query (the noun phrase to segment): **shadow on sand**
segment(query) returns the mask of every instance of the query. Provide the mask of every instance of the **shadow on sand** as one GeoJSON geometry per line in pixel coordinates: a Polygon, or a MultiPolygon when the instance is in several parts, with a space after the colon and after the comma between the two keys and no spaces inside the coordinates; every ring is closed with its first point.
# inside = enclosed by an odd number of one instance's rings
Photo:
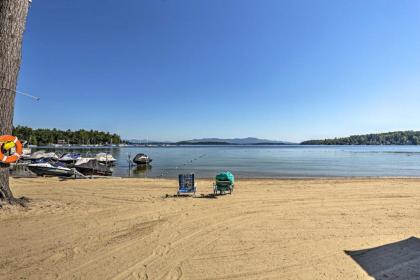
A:
{"type": "Polygon", "coordinates": [[[217,195],[216,195],[212,193],[208,194],[200,194],[200,196],[196,196],[195,198],[208,199],[217,199],[217,195]]]}
{"type": "Polygon", "coordinates": [[[408,238],[408,239],[373,248],[354,251],[344,251],[348,255],[364,269],[369,275],[377,280],[406,279],[420,279],[420,239],[413,237],[408,238]]]}
{"type": "Polygon", "coordinates": [[[164,199],[171,198],[191,198],[194,196],[190,195],[179,195],[175,194],[171,195],[169,194],[167,194],[161,197],[164,199]]]}
{"type": "Polygon", "coordinates": [[[167,194],[161,198],[164,198],[162,199],[171,198],[186,198],[203,199],[216,199],[220,196],[227,195],[225,194],[222,195],[218,194],[216,195],[212,193],[208,194],[202,194],[194,196],[190,195],[176,195],[178,194],[171,195],[167,194]]]}
{"type": "Polygon", "coordinates": [[[200,194],[199,196],[195,196],[194,198],[203,199],[218,199],[216,198],[224,196],[228,196],[231,194],[226,193],[218,194],[210,193],[208,194],[200,194]]]}

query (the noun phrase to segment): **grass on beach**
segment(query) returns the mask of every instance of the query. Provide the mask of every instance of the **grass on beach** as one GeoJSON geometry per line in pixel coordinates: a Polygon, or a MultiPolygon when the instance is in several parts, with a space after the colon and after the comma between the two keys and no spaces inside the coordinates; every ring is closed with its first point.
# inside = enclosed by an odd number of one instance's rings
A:
{"type": "MultiPolygon", "coordinates": [[[[375,271],[364,264],[360,265],[345,252],[386,245],[415,236],[420,237],[420,179],[348,179],[284,180],[241,180],[236,184],[234,194],[215,198],[205,195],[212,192],[211,180],[198,180],[198,198],[187,197],[183,198],[172,197],[176,193],[177,181],[164,179],[119,179],[62,181],[52,178],[12,179],[11,186],[17,196],[25,195],[33,200],[27,209],[5,207],[0,213],[0,279],[371,279],[368,273],[380,279],[381,273],[398,273],[394,271],[375,271]]],[[[420,252],[414,253],[414,264],[420,268],[420,252]]]]}

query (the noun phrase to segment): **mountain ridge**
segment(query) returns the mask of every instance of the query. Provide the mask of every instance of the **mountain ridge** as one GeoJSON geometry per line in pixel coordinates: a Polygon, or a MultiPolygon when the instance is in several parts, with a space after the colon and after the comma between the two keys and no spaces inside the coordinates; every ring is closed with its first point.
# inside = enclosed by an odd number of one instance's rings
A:
{"type": "Polygon", "coordinates": [[[207,144],[215,143],[215,144],[219,143],[223,143],[237,145],[268,144],[295,144],[290,142],[277,140],[262,139],[254,137],[236,138],[219,138],[214,137],[210,138],[199,138],[187,140],[177,141],[163,141],[145,140],[133,139],[125,140],[129,143],[136,144],[147,144],[145,143],[154,144],[175,144],[180,143],[185,144],[192,143],[190,144],[203,143],[209,143],[207,144]]]}
{"type": "Polygon", "coordinates": [[[254,137],[246,137],[244,138],[203,138],[187,140],[186,142],[194,143],[199,142],[223,142],[231,144],[236,144],[238,145],[243,144],[241,145],[248,144],[293,144],[289,142],[276,140],[262,139],[254,137]]]}

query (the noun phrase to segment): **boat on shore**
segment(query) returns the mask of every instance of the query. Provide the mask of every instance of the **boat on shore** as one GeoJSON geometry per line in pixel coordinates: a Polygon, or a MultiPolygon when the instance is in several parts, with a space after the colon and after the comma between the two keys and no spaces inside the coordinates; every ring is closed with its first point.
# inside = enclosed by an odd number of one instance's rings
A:
{"type": "Polygon", "coordinates": [[[39,176],[50,176],[69,177],[73,175],[74,175],[74,170],[65,166],[63,163],[57,162],[52,161],[47,159],[41,158],[32,163],[28,164],[27,167],[29,170],[39,176]]]}
{"type": "Polygon", "coordinates": [[[66,153],[68,154],[64,154],[61,158],[60,156],[59,161],[64,163],[67,164],[74,164],[78,160],[82,158],[80,154],[76,153],[66,153]]]}
{"type": "Polygon", "coordinates": [[[108,166],[114,166],[116,162],[116,160],[111,154],[105,153],[98,153],[95,157],[96,160],[100,163],[104,164],[108,166]]]}
{"type": "Polygon", "coordinates": [[[59,158],[56,153],[52,152],[48,152],[48,153],[43,150],[39,150],[41,151],[37,151],[31,154],[23,154],[22,159],[24,160],[28,160],[34,162],[38,160],[43,160],[41,159],[47,160],[58,161],[59,159],[59,158]]]}
{"type": "Polygon", "coordinates": [[[138,154],[134,157],[133,162],[138,165],[143,165],[148,164],[152,162],[152,159],[147,156],[146,154],[140,153],[138,154]]]}
{"type": "Polygon", "coordinates": [[[84,175],[93,175],[110,176],[112,175],[112,171],[109,167],[104,164],[99,162],[96,158],[81,158],[73,165],[76,170],[84,175]]]}
{"type": "Polygon", "coordinates": [[[31,148],[27,147],[24,146],[22,152],[22,156],[24,157],[28,157],[30,156],[32,152],[31,148]]]}

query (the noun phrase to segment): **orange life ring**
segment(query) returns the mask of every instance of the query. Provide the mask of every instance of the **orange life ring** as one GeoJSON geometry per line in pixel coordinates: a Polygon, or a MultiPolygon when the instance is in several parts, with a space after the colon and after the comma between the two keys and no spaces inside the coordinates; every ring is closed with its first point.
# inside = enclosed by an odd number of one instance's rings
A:
{"type": "Polygon", "coordinates": [[[9,142],[11,141],[15,143],[15,147],[16,149],[15,153],[13,155],[9,156],[4,155],[0,148],[0,161],[4,163],[13,163],[17,161],[21,156],[22,155],[23,147],[21,143],[18,139],[17,137],[9,135],[3,135],[1,136],[0,137],[0,142],[9,142]]]}

